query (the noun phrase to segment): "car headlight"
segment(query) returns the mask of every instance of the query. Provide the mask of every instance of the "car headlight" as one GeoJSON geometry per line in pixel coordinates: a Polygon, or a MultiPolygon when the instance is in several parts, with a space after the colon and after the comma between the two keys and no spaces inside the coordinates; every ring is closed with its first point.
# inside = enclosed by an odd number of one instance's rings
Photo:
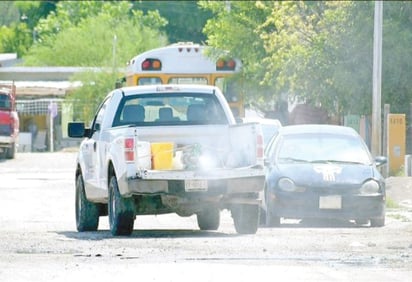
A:
{"type": "Polygon", "coordinates": [[[362,185],[362,186],[360,190],[361,194],[374,194],[379,193],[380,189],[380,186],[378,182],[374,180],[370,180],[366,182],[362,185]]]}
{"type": "Polygon", "coordinates": [[[289,178],[281,178],[280,180],[279,178],[278,185],[279,189],[280,189],[287,192],[292,192],[296,190],[296,186],[294,182],[289,178]]]}

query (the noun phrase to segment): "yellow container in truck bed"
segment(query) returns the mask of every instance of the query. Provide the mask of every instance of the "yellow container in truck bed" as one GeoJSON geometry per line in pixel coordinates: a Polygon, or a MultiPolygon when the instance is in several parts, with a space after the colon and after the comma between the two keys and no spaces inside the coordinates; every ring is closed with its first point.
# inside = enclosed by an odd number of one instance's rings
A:
{"type": "Polygon", "coordinates": [[[174,144],[172,143],[166,142],[164,143],[151,143],[152,166],[152,169],[157,170],[165,170],[172,169],[173,157],[173,150],[174,144]]]}

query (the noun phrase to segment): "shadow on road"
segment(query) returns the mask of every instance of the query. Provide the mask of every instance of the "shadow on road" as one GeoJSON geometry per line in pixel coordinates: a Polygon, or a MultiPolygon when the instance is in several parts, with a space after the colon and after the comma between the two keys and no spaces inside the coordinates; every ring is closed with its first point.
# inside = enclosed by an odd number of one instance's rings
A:
{"type": "Polygon", "coordinates": [[[241,235],[235,234],[229,234],[213,231],[207,231],[184,229],[179,230],[175,229],[149,229],[145,230],[134,230],[130,236],[114,236],[107,230],[96,231],[90,232],[84,232],[68,231],[56,232],[57,234],[62,235],[68,238],[80,240],[102,240],[115,238],[118,239],[131,239],[164,238],[170,239],[173,238],[206,238],[211,237],[215,238],[222,237],[228,238],[229,237],[236,237],[241,235]]]}
{"type": "MultiPolygon", "coordinates": [[[[369,224],[358,224],[353,221],[337,219],[319,219],[313,218],[315,219],[309,218],[311,219],[293,220],[282,220],[281,225],[274,228],[369,228],[369,224]]],[[[261,228],[267,228],[266,226],[262,225],[261,228]]]]}

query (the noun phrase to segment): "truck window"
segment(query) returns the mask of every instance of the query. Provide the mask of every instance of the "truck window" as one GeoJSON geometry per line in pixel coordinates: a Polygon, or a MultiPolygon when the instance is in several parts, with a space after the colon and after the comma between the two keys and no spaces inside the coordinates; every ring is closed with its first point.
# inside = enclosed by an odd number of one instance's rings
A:
{"type": "Polygon", "coordinates": [[[10,109],[11,107],[11,101],[9,96],[8,95],[0,94],[0,108],[5,109],[10,109]]]}
{"type": "Polygon", "coordinates": [[[174,125],[212,124],[227,124],[228,122],[223,109],[215,96],[210,95],[186,93],[176,93],[156,94],[148,94],[132,96],[128,96],[124,98],[120,105],[113,124],[115,126],[133,124],[141,126],[174,125]]]}
{"type": "Polygon", "coordinates": [[[106,110],[107,105],[110,100],[110,98],[108,98],[102,103],[98,109],[94,119],[91,127],[93,131],[99,131],[103,121],[104,114],[106,110]]]}

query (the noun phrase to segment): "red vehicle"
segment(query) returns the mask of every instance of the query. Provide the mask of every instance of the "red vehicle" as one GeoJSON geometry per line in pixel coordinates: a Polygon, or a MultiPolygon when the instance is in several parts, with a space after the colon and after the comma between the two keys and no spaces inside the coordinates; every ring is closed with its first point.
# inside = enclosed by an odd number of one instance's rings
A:
{"type": "Polygon", "coordinates": [[[0,156],[5,157],[8,159],[12,159],[15,157],[16,145],[18,144],[19,124],[19,120],[18,115],[16,109],[16,89],[14,84],[0,84],[0,156]]]}

